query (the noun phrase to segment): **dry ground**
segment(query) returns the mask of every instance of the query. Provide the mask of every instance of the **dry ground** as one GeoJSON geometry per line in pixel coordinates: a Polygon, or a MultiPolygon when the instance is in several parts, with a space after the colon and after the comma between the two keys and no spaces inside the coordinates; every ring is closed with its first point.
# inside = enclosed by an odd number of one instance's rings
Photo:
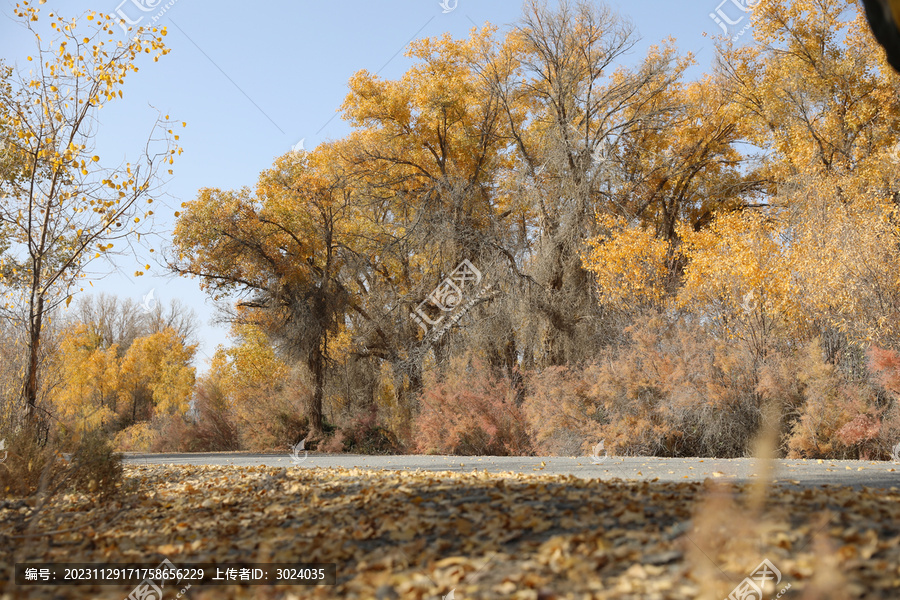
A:
{"type": "MultiPolygon", "coordinates": [[[[749,487],[717,482],[641,482],[585,480],[570,476],[521,474],[372,472],[368,470],[213,466],[127,465],[127,482],[117,499],[103,501],[77,494],[55,497],[36,519],[29,519],[33,509],[27,502],[0,502],[0,562],[8,575],[0,586],[1,598],[126,598],[135,585],[17,587],[11,582],[14,562],[124,562],[157,565],[164,557],[175,563],[335,562],[338,580],[336,586],[194,586],[182,596],[189,599],[248,598],[472,599],[481,598],[725,598],[766,559],[782,573],[777,586],[769,585],[764,598],[772,598],[789,585],[781,598],[900,598],[900,491],[834,487],[813,489],[749,487]]],[[[164,598],[175,598],[179,588],[169,585],[164,598]]]]}

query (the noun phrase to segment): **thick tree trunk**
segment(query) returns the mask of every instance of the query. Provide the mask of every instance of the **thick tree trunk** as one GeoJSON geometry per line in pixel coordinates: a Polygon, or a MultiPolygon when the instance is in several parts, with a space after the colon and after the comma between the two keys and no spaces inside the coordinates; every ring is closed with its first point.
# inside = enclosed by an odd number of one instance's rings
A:
{"type": "Polygon", "coordinates": [[[325,356],[320,345],[317,345],[310,353],[308,363],[309,369],[313,376],[314,384],[313,396],[307,410],[307,417],[309,421],[310,431],[310,435],[314,438],[322,438],[324,434],[323,411],[323,403],[325,383],[325,356]]]}

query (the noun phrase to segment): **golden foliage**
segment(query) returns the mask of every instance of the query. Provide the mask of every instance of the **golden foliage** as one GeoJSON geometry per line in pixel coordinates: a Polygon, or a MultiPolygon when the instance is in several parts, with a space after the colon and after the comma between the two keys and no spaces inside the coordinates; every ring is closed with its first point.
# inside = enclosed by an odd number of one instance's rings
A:
{"type": "Polygon", "coordinates": [[[666,295],[666,281],[669,270],[669,245],[665,240],[657,238],[653,230],[636,224],[628,224],[625,219],[606,215],[597,215],[598,225],[609,232],[606,236],[594,238],[588,242],[589,248],[583,259],[585,268],[595,275],[600,301],[622,310],[632,309],[642,305],[656,306],[664,302],[666,295]]]}

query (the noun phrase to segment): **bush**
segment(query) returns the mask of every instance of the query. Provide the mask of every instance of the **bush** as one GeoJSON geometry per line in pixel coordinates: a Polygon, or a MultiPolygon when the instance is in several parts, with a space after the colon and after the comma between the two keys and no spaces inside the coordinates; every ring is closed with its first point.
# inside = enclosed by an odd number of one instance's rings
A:
{"type": "Polygon", "coordinates": [[[759,422],[760,397],[756,392],[757,375],[752,357],[742,346],[722,344],[698,325],[656,317],[643,319],[626,330],[628,336],[622,345],[607,350],[598,362],[579,372],[574,370],[550,371],[531,377],[531,388],[526,402],[538,443],[546,447],[547,441],[567,430],[584,439],[582,450],[588,452],[594,443],[603,440],[608,451],[619,454],[672,456],[709,456],[736,457],[745,455],[759,422]]]}
{"type": "Polygon", "coordinates": [[[109,439],[98,431],[92,431],[83,435],[77,448],[72,455],[70,468],[71,482],[74,489],[86,493],[98,493],[102,496],[114,495],[117,491],[123,475],[122,455],[114,452],[113,447],[109,439]]]}
{"type": "Polygon", "coordinates": [[[600,377],[598,365],[594,364],[583,368],[551,367],[539,372],[528,373],[526,380],[526,393],[522,408],[528,420],[535,449],[539,454],[577,456],[587,446],[595,443],[601,434],[601,428],[608,418],[596,389],[596,383],[600,377]]]}
{"type": "Polygon", "coordinates": [[[241,449],[240,437],[233,413],[224,394],[216,385],[198,385],[194,407],[195,415],[195,420],[192,427],[193,433],[193,451],[232,451],[241,449]]]}
{"type": "Polygon", "coordinates": [[[515,401],[515,388],[508,379],[495,376],[480,360],[471,360],[464,357],[452,361],[442,382],[433,376],[427,377],[425,391],[421,398],[420,412],[416,420],[416,448],[418,452],[460,455],[528,455],[533,453],[525,415],[515,401]]]}
{"type": "Polygon", "coordinates": [[[194,443],[194,431],[192,425],[184,416],[176,414],[157,417],[151,421],[150,426],[153,430],[150,452],[181,452],[192,451],[194,443]]]}
{"type": "Polygon", "coordinates": [[[39,492],[50,496],[64,489],[70,489],[103,497],[115,495],[122,480],[123,468],[121,455],[114,452],[111,442],[99,431],[88,432],[79,436],[70,459],[66,460],[53,442],[41,444],[28,427],[9,435],[7,439],[7,457],[0,465],[0,487],[5,497],[26,497],[39,492]]]}
{"type": "MultiPolygon", "coordinates": [[[[234,410],[234,421],[240,433],[240,446],[249,450],[260,451],[287,448],[308,437],[310,431],[307,417],[304,414],[313,392],[307,383],[309,379],[300,369],[294,371],[287,381],[262,389],[244,389],[238,397],[233,400],[234,410]]],[[[313,449],[317,440],[308,440],[307,449],[313,449]]]]}
{"type": "Polygon", "coordinates": [[[348,426],[337,429],[334,435],[320,449],[326,452],[346,452],[364,454],[393,454],[402,453],[404,449],[393,433],[387,428],[379,425],[377,408],[373,404],[368,411],[352,420],[348,426]]]}
{"type": "Polygon", "coordinates": [[[797,409],[797,416],[790,425],[787,441],[788,456],[792,458],[816,458],[869,459],[879,455],[885,456],[882,439],[882,420],[886,406],[880,406],[875,388],[866,381],[855,381],[836,365],[826,361],[818,340],[813,340],[795,359],[793,372],[799,386],[802,402],[797,409]]]}
{"type": "Polygon", "coordinates": [[[32,430],[25,428],[9,432],[4,436],[6,457],[0,465],[0,491],[6,498],[31,496],[41,488],[47,489],[52,483],[58,481],[66,469],[66,464],[60,453],[46,444],[41,444],[32,430]]]}
{"type": "Polygon", "coordinates": [[[900,398],[900,352],[888,349],[884,349],[876,347],[872,347],[868,353],[870,371],[879,385],[896,397],[900,398]]]}
{"type": "Polygon", "coordinates": [[[117,451],[128,452],[150,452],[154,444],[156,435],[155,431],[148,422],[140,422],[125,428],[117,433],[114,438],[113,445],[117,451]]]}

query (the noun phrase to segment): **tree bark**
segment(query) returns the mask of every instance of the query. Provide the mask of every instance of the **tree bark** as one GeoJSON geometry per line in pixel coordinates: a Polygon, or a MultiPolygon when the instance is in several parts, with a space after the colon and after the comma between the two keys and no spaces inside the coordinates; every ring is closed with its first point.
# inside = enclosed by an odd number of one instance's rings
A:
{"type": "Polygon", "coordinates": [[[44,298],[38,294],[32,293],[29,309],[27,360],[25,383],[23,393],[25,404],[25,412],[26,422],[33,424],[37,416],[36,408],[38,389],[39,355],[40,351],[42,322],[44,306],[44,298]]]}
{"type": "Polygon", "coordinates": [[[313,396],[310,404],[307,409],[307,416],[309,421],[310,435],[314,438],[320,438],[324,435],[323,412],[323,402],[325,383],[325,356],[320,345],[316,345],[309,355],[308,365],[314,380],[314,387],[313,396]]]}

